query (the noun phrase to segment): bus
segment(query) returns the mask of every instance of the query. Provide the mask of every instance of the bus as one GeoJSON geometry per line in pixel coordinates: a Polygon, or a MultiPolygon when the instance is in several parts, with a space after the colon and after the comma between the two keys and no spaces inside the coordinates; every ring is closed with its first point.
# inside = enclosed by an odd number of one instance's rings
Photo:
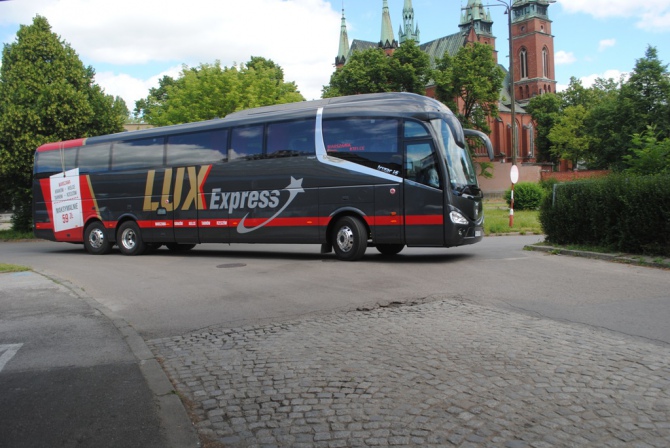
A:
{"type": "Polygon", "coordinates": [[[405,247],[449,247],[477,243],[483,238],[483,193],[479,187],[466,140],[479,139],[492,159],[494,151],[486,134],[462,128],[452,111],[435,99],[408,93],[384,93],[342,97],[264,107],[237,112],[220,119],[44,144],[35,151],[33,198],[34,235],[40,239],[83,244],[89,254],[108,254],[116,247],[124,255],[139,255],[165,245],[172,251],[188,250],[202,243],[269,243],[321,245],[321,253],[334,253],[339,260],[361,260],[368,247],[375,247],[382,255],[396,255],[405,247]]]}

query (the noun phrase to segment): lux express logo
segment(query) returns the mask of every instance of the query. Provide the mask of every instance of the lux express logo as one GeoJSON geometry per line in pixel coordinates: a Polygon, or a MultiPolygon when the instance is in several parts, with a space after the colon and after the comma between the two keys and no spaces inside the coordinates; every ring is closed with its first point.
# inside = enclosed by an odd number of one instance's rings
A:
{"type": "Polygon", "coordinates": [[[250,213],[248,213],[242,218],[237,227],[238,233],[249,233],[265,226],[279,216],[293,201],[298,194],[304,192],[302,185],[303,179],[295,179],[293,176],[288,186],[281,190],[246,191],[240,192],[224,192],[219,188],[213,188],[209,206],[210,210],[227,210],[230,215],[236,210],[241,209],[276,209],[280,204],[281,194],[282,190],[288,192],[288,198],[281,208],[275,212],[272,216],[261,223],[253,227],[245,227],[245,221],[250,213]]]}

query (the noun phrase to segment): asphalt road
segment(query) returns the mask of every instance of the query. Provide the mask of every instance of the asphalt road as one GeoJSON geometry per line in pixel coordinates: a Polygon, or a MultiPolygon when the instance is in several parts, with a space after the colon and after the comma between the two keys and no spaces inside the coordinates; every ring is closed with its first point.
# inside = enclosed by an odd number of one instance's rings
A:
{"type": "Polygon", "coordinates": [[[542,240],[540,236],[489,237],[477,245],[445,249],[407,249],[395,258],[384,258],[371,247],[362,262],[338,262],[332,254],[320,255],[318,246],[252,245],[201,245],[188,253],[174,254],[163,248],[150,256],[126,257],[117,252],[104,256],[87,255],[81,246],[46,242],[5,243],[1,245],[0,262],[26,264],[43,273],[64,279],[80,287],[94,299],[129,322],[145,340],[183,334],[216,325],[234,327],[383,303],[415,301],[423,299],[446,298],[515,310],[559,320],[589,325],[670,344],[670,271],[625,265],[596,260],[553,255],[523,250],[523,246],[542,240]]]}

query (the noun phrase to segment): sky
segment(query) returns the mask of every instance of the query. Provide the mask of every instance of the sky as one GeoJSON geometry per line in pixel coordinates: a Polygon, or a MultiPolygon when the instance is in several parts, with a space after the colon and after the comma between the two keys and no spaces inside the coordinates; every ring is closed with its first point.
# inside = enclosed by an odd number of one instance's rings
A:
{"type": "MultiPolygon", "coordinates": [[[[187,2],[170,0],[0,0],[0,42],[7,44],[14,42],[20,25],[29,25],[37,14],[47,18],[54,32],[73,47],[84,64],[95,69],[97,83],[109,94],[122,97],[132,111],[136,100],[146,97],[150,88],[158,86],[158,80],[165,75],[177,77],[184,64],[190,67],[219,60],[225,66],[247,62],[253,56],[262,56],[279,64],[284,70],[286,81],[294,81],[307,100],[320,98],[322,86],[328,84],[338,50],[343,5],[350,40],[380,41],[382,0],[191,0],[187,2]]],[[[617,78],[631,71],[650,45],[657,48],[659,57],[665,64],[670,64],[670,0],[557,0],[549,9],[555,48],[556,78],[560,89],[567,86],[571,77],[576,77],[589,87],[597,77],[617,78]]],[[[416,22],[419,26],[423,43],[458,32],[461,10],[468,0],[412,0],[416,22]]],[[[507,17],[503,6],[490,6],[500,64],[508,64],[507,17]]],[[[396,39],[401,22],[404,0],[387,0],[396,39]]],[[[513,0],[485,0],[483,4],[500,5],[513,0]]]]}

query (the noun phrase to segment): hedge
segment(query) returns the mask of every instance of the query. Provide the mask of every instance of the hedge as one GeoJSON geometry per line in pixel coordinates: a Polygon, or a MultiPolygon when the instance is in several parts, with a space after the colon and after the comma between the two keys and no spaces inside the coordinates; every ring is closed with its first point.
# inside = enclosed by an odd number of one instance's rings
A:
{"type": "Polygon", "coordinates": [[[597,246],[630,253],[670,256],[670,175],[647,176],[613,175],[602,178],[556,185],[553,190],[545,199],[540,209],[540,221],[549,242],[560,244],[572,244],[597,246]]]}
{"type": "MultiPolygon", "coordinates": [[[[530,182],[522,182],[515,185],[514,194],[514,210],[537,210],[540,206],[545,195],[543,187],[536,183],[530,182]]],[[[511,206],[511,188],[505,191],[504,197],[508,206],[511,206]]]]}

